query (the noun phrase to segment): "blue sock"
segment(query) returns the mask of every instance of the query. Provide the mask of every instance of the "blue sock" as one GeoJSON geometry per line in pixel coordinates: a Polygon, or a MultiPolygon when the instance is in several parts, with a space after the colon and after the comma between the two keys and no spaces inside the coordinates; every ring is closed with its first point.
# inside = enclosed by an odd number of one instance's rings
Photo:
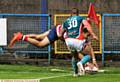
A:
{"type": "Polygon", "coordinates": [[[91,59],[90,55],[87,55],[83,57],[80,62],[83,64],[85,64],[91,59]]]}

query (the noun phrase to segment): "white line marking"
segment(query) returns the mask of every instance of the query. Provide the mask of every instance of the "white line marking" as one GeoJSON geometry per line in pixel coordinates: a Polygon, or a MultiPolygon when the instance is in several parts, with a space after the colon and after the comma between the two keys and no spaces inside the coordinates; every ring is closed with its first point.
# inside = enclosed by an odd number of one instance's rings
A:
{"type": "Polygon", "coordinates": [[[2,79],[4,80],[0,80],[0,82],[39,82],[39,79],[2,79]]]}
{"type": "Polygon", "coordinates": [[[69,76],[73,74],[66,74],[68,75],[63,75],[55,76],[47,77],[39,78],[39,80],[49,79],[54,78],[60,77],[69,76]]]}

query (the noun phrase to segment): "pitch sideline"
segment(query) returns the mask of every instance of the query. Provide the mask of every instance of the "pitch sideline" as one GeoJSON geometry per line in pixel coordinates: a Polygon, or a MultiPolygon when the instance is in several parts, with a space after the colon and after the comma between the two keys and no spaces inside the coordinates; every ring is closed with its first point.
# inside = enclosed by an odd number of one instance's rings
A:
{"type": "Polygon", "coordinates": [[[60,77],[69,76],[73,74],[67,74],[65,75],[54,76],[48,77],[39,78],[38,77],[39,81],[47,79],[55,78],[60,77]]]}

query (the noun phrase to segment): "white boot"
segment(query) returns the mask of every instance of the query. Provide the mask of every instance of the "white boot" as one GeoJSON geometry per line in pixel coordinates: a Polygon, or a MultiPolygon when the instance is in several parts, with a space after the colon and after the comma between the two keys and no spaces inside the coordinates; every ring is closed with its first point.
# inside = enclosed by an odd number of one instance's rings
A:
{"type": "Polygon", "coordinates": [[[73,77],[77,77],[78,75],[79,74],[73,73],[73,77]]]}
{"type": "Polygon", "coordinates": [[[85,75],[85,71],[81,62],[79,62],[77,63],[78,69],[78,73],[81,77],[81,75],[85,75]]]}

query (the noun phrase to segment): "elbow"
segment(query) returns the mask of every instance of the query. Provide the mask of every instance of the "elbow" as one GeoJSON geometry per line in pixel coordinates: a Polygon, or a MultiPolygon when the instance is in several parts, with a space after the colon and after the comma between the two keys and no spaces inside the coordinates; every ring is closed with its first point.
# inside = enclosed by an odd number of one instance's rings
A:
{"type": "Polygon", "coordinates": [[[61,34],[57,34],[58,38],[62,37],[62,35],[61,34]]]}

